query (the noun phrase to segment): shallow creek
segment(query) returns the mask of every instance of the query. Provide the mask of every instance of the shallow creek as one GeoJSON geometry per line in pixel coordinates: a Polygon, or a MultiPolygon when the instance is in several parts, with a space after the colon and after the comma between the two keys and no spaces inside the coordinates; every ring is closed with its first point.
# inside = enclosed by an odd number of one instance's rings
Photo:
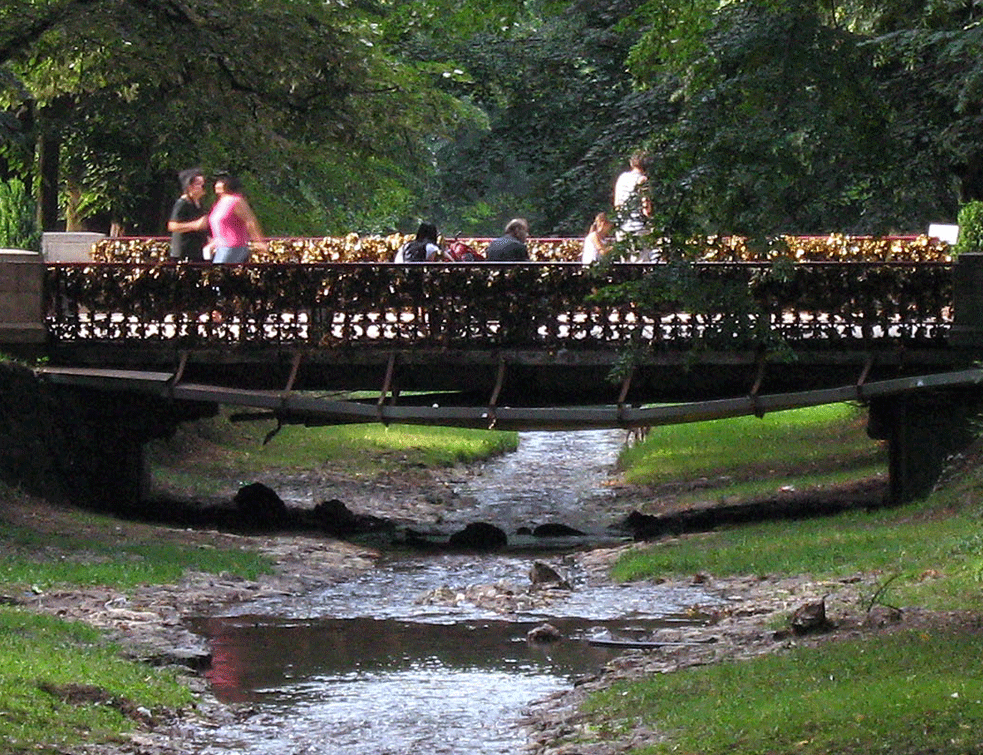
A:
{"type": "MultiPolygon", "coordinates": [[[[420,752],[476,755],[520,752],[525,741],[516,722],[527,704],[572,685],[576,678],[592,674],[623,650],[592,645],[588,640],[635,639],[659,630],[661,638],[700,619],[693,612],[715,601],[697,589],[593,583],[561,549],[537,552],[522,548],[485,556],[447,554],[382,559],[375,569],[328,590],[243,604],[227,615],[202,618],[196,626],[210,639],[213,653],[212,688],[221,700],[249,704],[251,713],[242,723],[218,729],[202,753],[284,755],[345,753],[351,755],[420,752]],[[544,560],[563,574],[574,589],[551,592],[552,601],[521,606],[506,615],[478,606],[463,595],[470,585],[528,588],[530,568],[534,560],[544,560]],[[546,644],[526,641],[528,631],[546,622],[559,629],[564,639],[546,644]],[[437,591],[446,597],[439,601],[421,599],[437,591]]],[[[620,431],[521,434],[518,451],[486,464],[480,474],[461,482],[461,521],[491,521],[512,535],[518,527],[551,521],[600,534],[606,522],[593,521],[587,502],[605,494],[604,483],[624,436],[620,431]]]]}

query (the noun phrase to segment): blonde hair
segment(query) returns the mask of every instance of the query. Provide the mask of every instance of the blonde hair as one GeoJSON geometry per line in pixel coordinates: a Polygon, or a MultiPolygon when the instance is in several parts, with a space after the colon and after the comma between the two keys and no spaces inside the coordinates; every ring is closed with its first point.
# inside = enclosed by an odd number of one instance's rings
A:
{"type": "Polygon", "coordinates": [[[610,229],[612,225],[608,219],[606,212],[602,212],[597,213],[589,230],[589,232],[595,231],[599,233],[603,230],[606,231],[610,229]]]}

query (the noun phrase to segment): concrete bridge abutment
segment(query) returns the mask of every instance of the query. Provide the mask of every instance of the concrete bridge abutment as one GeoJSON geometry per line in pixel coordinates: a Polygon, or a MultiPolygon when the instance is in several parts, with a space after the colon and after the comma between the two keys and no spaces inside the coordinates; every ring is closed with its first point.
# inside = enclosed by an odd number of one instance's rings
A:
{"type": "Polygon", "coordinates": [[[147,503],[150,478],[145,452],[145,444],[154,438],[170,437],[180,422],[215,414],[217,405],[194,402],[170,402],[157,397],[133,393],[107,392],[47,383],[29,368],[12,362],[0,363],[0,394],[5,398],[0,404],[0,479],[9,486],[49,500],[60,500],[115,513],[141,514],[147,503]]]}
{"type": "Polygon", "coordinates": [[[923,498],[931,492],[954,455],[968,448],[978,435],[977,422],[983,410],[983,397],[976,388],[956,388],[901,393],[877,398],[869,402],[868,433],[871,438],[887,441],[889,457],[889,497],[891,503],[900,504],[923,498]]]}

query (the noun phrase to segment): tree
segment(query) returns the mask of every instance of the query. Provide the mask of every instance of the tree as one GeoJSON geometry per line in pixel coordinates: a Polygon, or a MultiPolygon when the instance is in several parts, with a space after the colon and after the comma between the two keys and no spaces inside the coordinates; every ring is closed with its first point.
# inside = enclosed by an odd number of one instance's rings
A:
{"type": "Polygon", "coordinates": [[[676,109],[673,117],[657,118],[637,135],[649,145],[657,166],[652,191],[664,227],[726,233],[923,231],[930,221],[954,218],[959,196],[953,186],[960,180],[963,199],[983,189],[983,161],[979,152],[979,29],[972,24],[975,5],[891,2],[830,5],[804,0],[748,0],[728,4],[651,0],[639,8],[628,23],[640,36],[629,57],[629,67],[657,110],[676,109]]]}
{"type": "Polygon", "coordinates": [[[445,90],[472,103],[483,115],[485,120],[465,122],[450,138],[437,143],[435,157],[437,168],[431,213],[441,226],[476,235],[498,235],[510,217],[525,216],[537,235],[582,234],[595,213],[609,204],[616,161],[628,154],[594,149],[598,135],[603,133],[621,99],[631,92],[631,81],[623,65],[633,37],[617,33],[615,26],[637,2],[614,0],[598,3],[580,1],[552,4],[525,3],[525,15],[517,16],[507,28],[491,33],[483,30],[450,44],[437,40],[429,48],[431,57],[454,61],[462,75],[442,80],[445,90]]]}
{"type": "Polygon", "coordinates": [[[52,0],[18,0],[0,12],[0,91],[9,114],[28,107],[35,116],[19,135],[8,129],[5,141],[34,139],[57,146],[59,187],[74,186],[85,214],[106,213],[136,232],[158,232],[177,169],[198,163],[249,174],[267,188],[265,206],[284,209],[295,218],[324,207],[318,224],[368,217],[357,207],[374,201],[383,175],[411,175],[429,156],[419,147],[423,134],[439,133],[460,115],[455,106],[388,50],[377,22],[384,7],[299,0],[52,0]],[[440,103],[438,119],[422,109],[422,103],[440,103]]]}

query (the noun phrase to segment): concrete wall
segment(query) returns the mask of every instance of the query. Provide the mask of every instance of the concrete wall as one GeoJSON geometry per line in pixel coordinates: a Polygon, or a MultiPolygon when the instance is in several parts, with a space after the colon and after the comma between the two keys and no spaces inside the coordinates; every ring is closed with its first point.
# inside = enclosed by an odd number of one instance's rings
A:
{"type": "Polygon", "coordinates": [[[43,232],[42,237],[42,254],[46,262],[87,262],[92,260],[92,246],[100,240],[106,238],[105,234],[90,232],[43,232]]]}
{"type": "Polygon", "coordinates": [[[953,456],[965,450],[978,436],[978,419],[983,411],[983,395],[974,387],[916,391],[882,397],[871,401],[869,408],[868,431],[870,437],[888,441],[889,460],[890,502],[903,503],[920,499],[931,493],[953,456]]]}
{"type": "Polygon", "coordinates": [[[47,339],[42,316],[42,298],[44,274],[44,265],[40,254],[24,250],[0,249],[0,344],[25,344],[42,343],[47,339]]]}
{"type": "Polygon", "coordinates": [[[148,395],[97,391],[48,384],[29,368],[12,362],[0,362],[0,479],[8,485],[54,501],[60,500],[119,513],[140,513],[147,502],[149,475],[143,447],[148,440],[171,435],[179,422],[215,414],[215,405],[192,402],[174,402],[148,395]]]}

